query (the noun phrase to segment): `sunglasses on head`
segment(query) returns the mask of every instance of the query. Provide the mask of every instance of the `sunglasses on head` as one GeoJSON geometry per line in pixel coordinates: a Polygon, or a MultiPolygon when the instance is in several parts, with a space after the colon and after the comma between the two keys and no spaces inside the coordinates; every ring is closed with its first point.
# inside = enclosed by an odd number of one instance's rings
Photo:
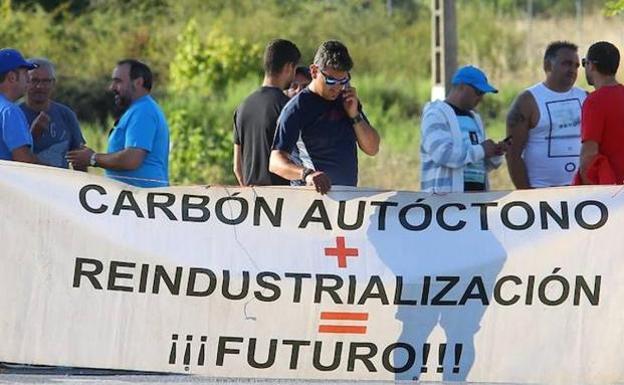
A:
{"type": "Polygon", "coordinates": [[[582,62],[581,60],[582,67],[586,67],[587,63],[591,63],[589,62],[596,64],[597,62],[597,61],[585,58],[582,58],[582,62]]]}
{"type": "Polygon", "coordinates": [[[327,74],[322,70],[320,70],[320,73],[324,76],[325,82],[325,84],[330,86],[337,85],[347,85],[350,81],[351,78],[349,72],[346,77],[340,79],[332,77],[327,74]]]}

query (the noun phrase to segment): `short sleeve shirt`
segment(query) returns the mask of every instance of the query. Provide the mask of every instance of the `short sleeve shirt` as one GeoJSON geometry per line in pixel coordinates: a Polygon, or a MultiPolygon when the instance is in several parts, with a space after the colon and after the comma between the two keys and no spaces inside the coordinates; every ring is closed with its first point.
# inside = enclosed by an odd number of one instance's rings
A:
{"type": "MultiPolygon", "coordinates": [[[[49,108],[46,112],[50,118],[49,126],[43,131],[39,137],[33,138],[33,151],[40,161],[45,164],[56,167],[64,168],[68,168],[68,163],[66,159],[66,153],[70,150],[78,149],[82,145],[86,143],[83,136],[75,113],[68,107],[59,103],[51,102],[49,108]]],[[[40,113],[32,109],[25,103],[21,103],[20,107],[26,117],[29,128],[40,113]]]]}
{"type": "Polygon", "coordinates": [[[269,172],[269,159],[276,128],[277,119],[284,106],[289,100],[282,90],[276,87],[263,86],[247,97],[237,109],[234,115],[233,139],[234,143],[240,145],[242,149],[242,171],[245,185],[288,185],[289,181],[269,172]]]}
{"type": "Polygon", "coordinates": [[[21,109],[15,104],[6,98],[4,95],[0,94],[0,159],[5,160],[13,160],[12,151],[25,146],[32,147],[32,136],[25,117],[21,109]]]}
{"type": "Polygon", "coordinates": [[[107,170],[106,174],[110,177],[135,186],[144,187],[160,187],[168,185],[169,129],[162,110],[150,95],[146,95],[134,101],[122,116],[110,134],[108,142],[108,152],[113,153],[129,148],[138,148],[146,151],[147,153],[141,165],[136,170],[107,170]]]}
{"type": "Polygon", "coordinates": [[[324,172],[329,176],[333,185],[357,186],[358,177],[357,138],[351,121],[345,111],[340,98],[332,101],[324,99],[308,89],[304,89],[292,99],[284,108],[278,119],[277,129],[272,149],[280,150],[289,153],[294,162],[305,167],[324,172]]]}
{"type": "Polygon", "coordinates": [[[624,107],[624,85],[616,85],[614,86],[604,86],[593,92],[586,99],[582,108],[581,131],[582,142],[590,140],[597,142],[599,146],[599,153],[607,157],[616,177],[616,181],[624,181],[624,152],[622,149],[622,143],[624,143],[624,107]]]}

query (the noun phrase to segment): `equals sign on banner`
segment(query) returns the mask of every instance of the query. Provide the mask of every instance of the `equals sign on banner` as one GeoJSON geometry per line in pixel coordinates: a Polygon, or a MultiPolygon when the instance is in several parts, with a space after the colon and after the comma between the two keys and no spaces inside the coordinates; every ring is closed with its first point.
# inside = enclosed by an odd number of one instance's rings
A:
{"type": "Polygon", "coordinates": [[[366,321],[368,321],[368,313],[354,312],[321,312],[320,318],[321,322],[318,329],[319,333],[346,334],[366,334],[367,330],[366,321]]]}

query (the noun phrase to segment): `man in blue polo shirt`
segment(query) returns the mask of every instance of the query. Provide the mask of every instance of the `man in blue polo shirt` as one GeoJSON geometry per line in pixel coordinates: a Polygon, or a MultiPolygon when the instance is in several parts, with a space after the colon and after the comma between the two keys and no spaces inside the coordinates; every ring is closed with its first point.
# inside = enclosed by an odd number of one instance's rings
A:
{"type": "Polygon", "coordinates": [[[294,185],[307,185],[315,187],[318,192],[324,194],[334,185],[356,186],[358,179],[357,146],[368,155],[373,156],[378,152],[380,139],[376,130],[371,126],[363,112],[355,88],[350,86],[350,73],[353,63],[346,47],[338,41],[325,41],[318,49],[310,69],[312,81],[308,87],[292,98],[282,111],[278,119],[278,124],[270,159],[270,171],[290,181],[294,185]]]}
{"type": "Polygon", "coordinates": [[[108,143],[108,154],[96,153],[87,147],[68,152],[68,158],[71,163],[78,166],[87,165],[106,169],[107,176],[135,186],[144,187],[157,187],[168,186],[169,129],[162,111],[150,94],[152,83],[152,73],[147,65],[136,60],[129,59],[118,62],[113,74],[110,89],[114,92],[116,105],[123,109],[127,108],[111,132],[108,143]]]}
{"type": "Polygon", "coordinates": [[[32,163],[39,163],[32,151],[33,140],[24,114],[14,102],[25,94],[28,77],[28,70],[36,68],[35,64],[25,60],[19,51],[9,48],[0,49],[0,159],[32,163]]]}

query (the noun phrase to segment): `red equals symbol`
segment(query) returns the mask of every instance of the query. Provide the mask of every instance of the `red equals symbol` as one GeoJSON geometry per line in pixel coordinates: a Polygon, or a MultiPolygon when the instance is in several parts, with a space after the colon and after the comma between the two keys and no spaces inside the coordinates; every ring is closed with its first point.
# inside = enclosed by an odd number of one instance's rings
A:
{"type": "MultiPolygon", "coordinates": [[[[337,323],[339,324],[319,324],[319,333],[344,334],[366,334],[367,328],[368,327],[356,324],[337,323]]],[[[321,312],[320,320],[337,321],[368,321],[368,313],[352,312],[321,312]]]]}

